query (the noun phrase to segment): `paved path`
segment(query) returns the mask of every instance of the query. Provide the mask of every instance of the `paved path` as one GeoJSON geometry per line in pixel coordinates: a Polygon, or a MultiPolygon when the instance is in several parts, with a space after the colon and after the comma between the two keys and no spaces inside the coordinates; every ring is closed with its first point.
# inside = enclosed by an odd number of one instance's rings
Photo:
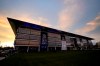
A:
{"type": "Polygon", "coordinates": [[[5,57],[0,57],[0,61],[1,60],[5,59],[5,57]]]}

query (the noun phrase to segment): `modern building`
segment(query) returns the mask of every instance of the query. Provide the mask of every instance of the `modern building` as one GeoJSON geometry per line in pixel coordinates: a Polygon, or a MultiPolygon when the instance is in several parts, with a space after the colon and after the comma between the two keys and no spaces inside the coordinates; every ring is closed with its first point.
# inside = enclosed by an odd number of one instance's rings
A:
{"type": "Polygon", "coordinates": [[[85,49],[83,50],[89,49],[89,46],[92,45],[91,39],[92,40],[94,39],[92,38],[80,35],[67,32],[60,30],[54,29],[52,28],[39,25],[33,24],[26,22],[10,18],[8,18],[8,20],[15,34],[15,39],[14,43],[15,49],[19,50],[28,51],[26,52],[33,51],[53,51],[68,50],[81,50],[85,49]]]}

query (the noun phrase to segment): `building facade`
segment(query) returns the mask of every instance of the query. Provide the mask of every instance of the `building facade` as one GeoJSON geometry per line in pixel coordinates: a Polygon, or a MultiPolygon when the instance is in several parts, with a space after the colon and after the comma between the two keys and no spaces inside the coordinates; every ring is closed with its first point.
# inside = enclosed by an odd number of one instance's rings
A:
{"type": "Polygon", "coordinates": [[[92,45],[91,39],[92,40],[94,39],[89,37],[88,37],[75,34],[59,30],[43,26],[29,23],[27,22],[22,21],[10,18],[8,18],[8,20],[15,34],[15,39],[14,43],[15,49],[23,51],[28,51],[26,52],[33,51],[53,51],[68,50],[85,50],[89,49],[89,46],[92,45]]]}

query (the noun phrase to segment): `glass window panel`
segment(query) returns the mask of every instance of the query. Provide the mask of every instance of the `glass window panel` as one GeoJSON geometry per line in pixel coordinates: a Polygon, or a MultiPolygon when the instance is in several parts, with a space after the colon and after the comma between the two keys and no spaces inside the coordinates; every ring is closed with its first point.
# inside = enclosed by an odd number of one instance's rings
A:
{"type": "Polygon", "coordinates": [[[27,40],[18,40],[18,39],[15,41],[16,45],[28,45],[29,43],[29,41],[27,40]]]}
{"type": "Polygon", "coordinates": [[[37,35],[30,35],[30,39],[33,40],[40,40],[41,37],[37,35]]]}
{"type": "Polygon", "coordinates": [[[87,40],[86,39],[82,39],[83,44],[84,43],[87,43],[87,40]]]}
{"type": "Polygon", "coordinates": [[[27,34],[22,34],[18,33],[16,37],[18,39],[29,39],[29,35],[27,34]]]}
{"type": "Polygon", "coordinates": [[[40,31],[31,29],[31,34],[40,35],[42,33],[40,31]]]}
{"type": "Polygon", "coordinates": [[[67,43],[71,43],[70,36],[65,36],[66,42],[67,43]]]}
{"type": "Polygon", "coordinates": [[[30,29],[26,28],[18,28],[18,32],[21,33],[31,34],[30,33],[30,29]]]}

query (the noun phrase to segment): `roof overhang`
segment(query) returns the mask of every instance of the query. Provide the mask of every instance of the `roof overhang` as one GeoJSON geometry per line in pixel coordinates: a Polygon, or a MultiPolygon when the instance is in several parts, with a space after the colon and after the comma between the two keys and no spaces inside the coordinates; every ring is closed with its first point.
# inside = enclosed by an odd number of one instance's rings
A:
{"type": "Polygon", "coordinates": [[[58,33],[63,34],[67,34],[69,36],[82,38],[90,40],[95,40],[92,38],[88,37],[76,34],[64,31],[52,28],[39,25],[33,24],[26,22],[14,19],[10,18],[7,18],[16,36],[16,33],[17,29],[20,25],[21,26],[29,28],[32,28],[33,30],[33,28],[37,30],[40,30],[45,29],[49,32],[58,33]]]}

